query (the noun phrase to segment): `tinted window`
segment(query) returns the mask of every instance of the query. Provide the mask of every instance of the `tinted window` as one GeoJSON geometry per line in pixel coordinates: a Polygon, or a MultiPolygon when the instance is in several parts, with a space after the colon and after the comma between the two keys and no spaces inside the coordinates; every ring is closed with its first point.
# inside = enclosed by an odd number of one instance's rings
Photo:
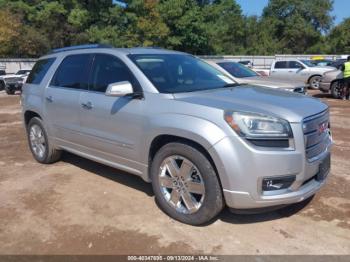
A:
{"type": "Polygon", "coordinates": [[[294,61],[290,61],[289,64],[289,68],[294,69],[298,69],[304,67],[298,62],[294,61]]]}
{"type": "Polygon", "coordinates": [[[42,80],[51,66],[55,60],[57,58],[47,58],[49,59],[44,59],[37,61],[27,79],[26,83],[35,84],[40,84],[42,80]]]}
{"type": "Polygon", "coordinates": [[[59,66],[51,83],[51,85],[69,88],[80,89],[87,89],[88,83],[87,70],[89,69],[92,55],[88,54],[82,54],[78,55],[73,55],[67,56],[59,66]]]}
{"type": "Polygon", "coordinates": [[[239,78],[251,77],[258,76],[258,74],[252,70],[248,68],[242,64],[233,62],[221,62],[217,64],[224,69],[233,76],[239,78]]]}
{"type": "Polygon", "coordinates": [[[170,93],[189,92],[221,88],[227,87],[235,83],[233,81],[218,70],[204,62],[190,55],[178,54],[142,54],[138,55],[128,55],[153,84],[160,93],[170,93]]]}
{"type": "Polygon", "coordinates": [[[311,61],[307,60],[301,60],[304,64],[310,67],[314,67],[315,66],[311,61]]]}
{"type": "Polygon", "coordinates": [[[280,69],[281,69],[287,68],[287,61],[280,61],[275,63],[275,68],[280,69]]]}
{"type": "Polygon", "coordinates": [[[6,72],[4,70],[0,70],[0,75],[6,75],[6,72]]]}
{"type": "Polygon", "coordinates": [[[89,90],[100,92],[105,92],[109,84],[114,83],[125,81],[129,81],[135,89],[138,85],[137,82],[133,75],[127,67],[121,60],[114,56],[105,54],[96,54],[94,61],[92,72],[90,78],[89,90]]]}

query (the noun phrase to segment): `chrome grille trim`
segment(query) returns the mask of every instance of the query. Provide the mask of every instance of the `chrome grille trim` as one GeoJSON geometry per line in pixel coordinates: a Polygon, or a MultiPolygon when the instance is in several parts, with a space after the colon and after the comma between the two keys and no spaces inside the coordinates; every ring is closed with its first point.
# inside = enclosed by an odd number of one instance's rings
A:
{"type": "Polygon", "coordinates": [[[320,113],[309,117],[308,117],[303,120],[303,128],[305,147],[306,158],[311,162],[316,159],[326,151],[328,147],[331,142],[329,133],[327,130],[320,134],[319,129],[321,124],[326,123],[328,128],[329,122],[329,111],[328,109],[320,113]]]}

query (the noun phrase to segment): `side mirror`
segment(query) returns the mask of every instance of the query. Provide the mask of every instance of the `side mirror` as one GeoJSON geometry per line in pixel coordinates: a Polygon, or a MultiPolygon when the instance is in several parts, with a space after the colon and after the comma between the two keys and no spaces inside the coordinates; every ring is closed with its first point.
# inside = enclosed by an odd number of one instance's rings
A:
{"type": "Polygon", "coordinates": [[[118,82],[109,84],[106,90],[105,95],[108,96],[112,96],[119,97],[129,95],[134,93],[133,88],[130,82],[126,81],[121,81],[123,82],[118,82]]]}

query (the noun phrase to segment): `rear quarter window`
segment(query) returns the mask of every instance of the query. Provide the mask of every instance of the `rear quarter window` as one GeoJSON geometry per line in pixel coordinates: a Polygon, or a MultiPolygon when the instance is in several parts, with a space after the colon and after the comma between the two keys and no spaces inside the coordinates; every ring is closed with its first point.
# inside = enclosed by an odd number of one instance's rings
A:
{"type": "Polygon", "coordinates": [[[37,61],[27,79],[26,83],[33,84],[40,84],[49,69],[54,62],[56,58],[47,58],[49,59],[44,59],[37,61]]]}

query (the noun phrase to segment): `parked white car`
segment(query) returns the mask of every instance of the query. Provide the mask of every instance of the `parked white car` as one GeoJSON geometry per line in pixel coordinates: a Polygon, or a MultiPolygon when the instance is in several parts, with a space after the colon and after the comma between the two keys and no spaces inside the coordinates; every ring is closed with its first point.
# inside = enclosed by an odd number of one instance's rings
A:
{"type": "Polygon", "coordinates": [[[271,64],[270,76],[272,77],[289,80],[297,80],[302,81],[307,84],[308,84],[310,88],[315,89],[319,89],[319,83],[321,78],[324,73],[329,71],[334,70],[334,67],[321,66],[316,66],[307,60],[289,59],[291,60],[275,61],[271,64]]]}
{"type": "Polygon", "coordinates": [[[29,74],[31,70],[29,69],[22,69],[20,70],[14,74],[8,74],[0,76],[0,90],[5,89],[6,93],[10,95],[14,95],[16,91],[21,91],[23,83],[25,83],[25,81],[29,74]]]}
{"type": "Polygon", "coordinates": [[[292,80],[294,81],[289,81],[278,79],[262,76],[257,73],[251,69],[244,66],[245,65],[228,60],[209,60],[205,61],[222,72],[229,76],[236,82],[240,84],[245,84],[276,89],[280,89],[293,92],[305,94],[306,88],[305,83],[298,81],[292,80]]]}

